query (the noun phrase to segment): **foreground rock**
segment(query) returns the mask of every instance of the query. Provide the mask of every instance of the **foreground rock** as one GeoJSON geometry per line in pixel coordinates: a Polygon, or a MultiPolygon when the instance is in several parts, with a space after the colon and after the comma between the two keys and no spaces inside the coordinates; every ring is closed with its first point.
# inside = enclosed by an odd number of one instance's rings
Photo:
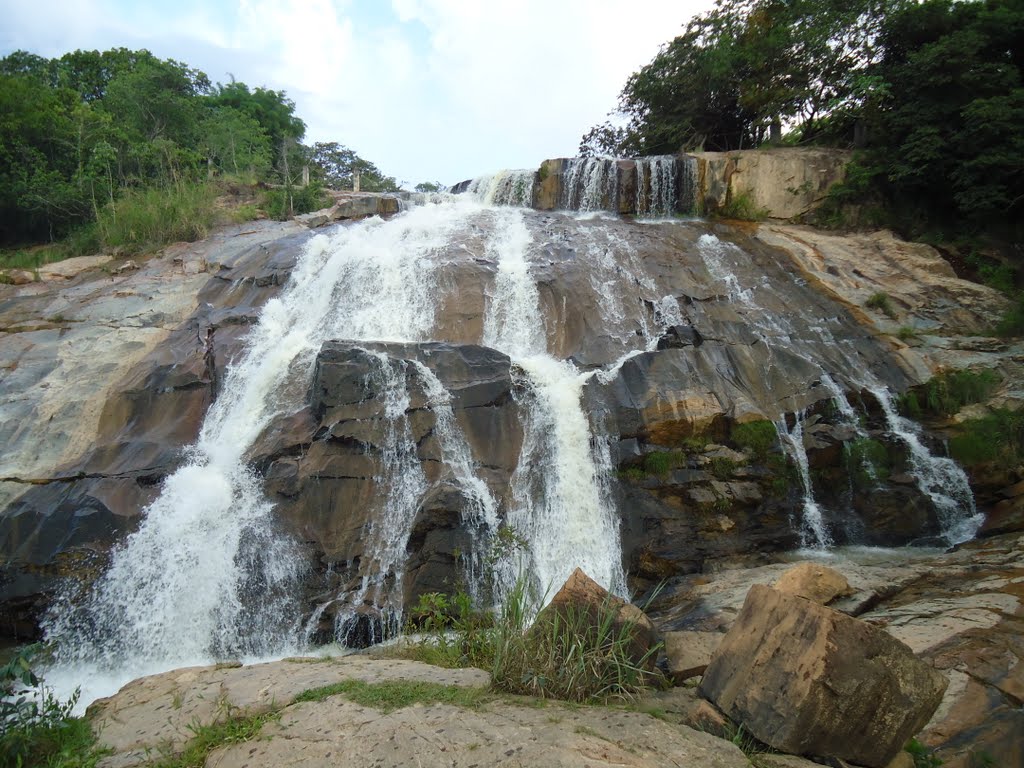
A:
{"type": "Polygon", "coordinates": [[[884,768],[902,749],[904,744],[926,724],[938,706],[947,685],[945,677],[914,657],[909,648],[883,631],[807,600],[758,585],[751,588],[740,614],[723,641],[702,678],[700,692],[761,741],[788,753],[837,757],[872,768],[884,768]]]}
{"type": "Polygon", "coordinates": [[[634,768],[687,765],[711,768],[748,768],[748,760],[735,745],[684,726],[674,725],[641,713],[601,707],[569,708],[554,704],[538,708],[532,699],[484,697],[471,709],[428,701],[387,713],[355,703],[338,694],[319,702],[291,703],[301,691],[347,680],[422,682],[479,689],[487,685],[487,675],[479,670],[445,670],[414,662],[353,656],[337,659],[296,659],[244,667],[183,669],[137,680],[90,710],[100,743],[115,752],[101,763],[102,768],[129,768],[167,752],[179,752],[191,736],[190,726],[211,724],[224,718],[279,710],[281,719],[268,721],[256,739],[215,750],[207,759],[206,766],[332,766],[363,765],[392,766],[628,766],[634,768]]]}
{"type": "Polygon", "coordinates": [[[784,593],[805,598],[821,605],[826,605],[839,597],[853,593],[845,577],[833,569],[815,563],[805,562],[792,567],[783,574],[774,585],[775,589],[784,593]]]}
{"type": "MultiPolygon", "coordinates": [[[[917,738],[942,761],[944,768],[974,768],[988,758],[996,765],[1024,765],[1024,709],[1024,616],[1021,587],[1024,582],[1024,537],[1017,533],[974,542],[942,555],[910,548],[887,551],[834,553],[826,562],[847,579],[854,594],[834,601],[833,607],[882,628],[911,647],[917,656],[942,672],[950,682],[941,705],[917,738]]],[[[668,585],[659,601],[649,609],[656,626],[664,630],[698,630],[724,633],[734,623],[751,584],[772,585],[792,564],[778,564],[726,571],[717,574],[686,577],[668,585]]]]}

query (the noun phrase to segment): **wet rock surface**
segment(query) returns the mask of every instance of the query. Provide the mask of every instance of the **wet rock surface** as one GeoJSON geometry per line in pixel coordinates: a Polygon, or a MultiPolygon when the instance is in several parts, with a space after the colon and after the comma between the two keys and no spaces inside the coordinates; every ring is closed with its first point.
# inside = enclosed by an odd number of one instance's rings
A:
{"type": "MultiPolygon", "coordinates": [[[[835,541],[895,545],[939,533],[935,509],[909,477],[906,450],[890,438],[873,399],[858,388],[866,375],[897,390],[923,381],[954,353],[933,344],[926,354],[882,340],[857,303],[875,282],[843,292],[855,269],[877,281],[892,267],[891,249],[916,255],[900,262],[907,297],[915,280],[932,287],[913,298],[920,317],[938,317],[953,303],[965,304],[971,333],[992,317],[986,290],[936,271],[934,256],[886,237],[808,241],[803,229],[764,224],[754,234],[707,222],[646,223],[535,212],[526,216],[548,350],[590,372],[583,399],[599,434],[607,434],[618,479],[610,484],[622,517],[624,561],[638,588],[684,573],[766,561],[770,553],[798,547],[803,489],[777,443],[765,453],[732,442],[733,427],[754,421],[794,423],[805,408],[802,442],[814,471],[811,479],[835,541]],[[868,488],[852,485],[843,449],[854,436],[829,407],[835,393],[822,379],[828,372],[852,404],[866,414],[868,435],[885,445],[890,479],[868,488]],[[835,285],[794,278],[794,259],[802,273],[814,271],[813,254],[825,254],[821,274],[840,277],[835,285]]],[[[264,222],[233,228],[201,243],[177,245],[125,272],[116,261],[66,267],[69,277],[0,288],[0,361],[7,373],[0,385],[0,433],[9,447],[0,462],[1,602],[17,634],[31,634],[49,593],[74,562],[93,563],[82,575],[101,571],[109,546],[135,527],[140,510],[157,495],[162,479],[177,467],[264,304],[282,289],[309,234],[301,225],[264,222]]],[[[285,528],[302,541],[314,574],[307,597],[315,605],[365,574],[361,536],[381,497],[377,482],[383,423],[363,380],[373,361],[341,343],[323,351],[323,369],[337,372],[329,404],[313,382],[295,380],[283,394],[294,404],[247,451],[285,528]]],[[[497,265],[486,241],[492,217],[484,211],[457,239],[438,248],[434,347],[374,348],[397,364],[423,363],[452,389],[455,420],[468,442],[477,473],[504,509],[522,443],[522,416],[515,403],[516,374],[501,357],[479,347],[497,265]]],[[[409,537],[408,599],[458,582],[457,555],[473,545],[461,522],[465,504],[438,442],[432,410],[420,392],[406,413],[430,491],[424,495],[409,537]]],[[[1006,509],[993,531],[1015,525],[1012,498],[1006,509]]],[[[994,365],[1002,351],[969,353],[994,365]]]]}

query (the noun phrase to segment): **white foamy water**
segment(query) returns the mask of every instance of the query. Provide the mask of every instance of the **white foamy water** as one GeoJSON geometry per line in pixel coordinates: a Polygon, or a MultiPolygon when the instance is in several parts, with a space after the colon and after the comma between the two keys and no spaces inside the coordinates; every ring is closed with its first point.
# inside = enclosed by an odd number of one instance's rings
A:
{"type": "MultiPolygon", "coordinates": [[[[304,566],[292,542],[274,527],[270,505],[242,457],[272,419],[295,408],[287,382],[309,380],[315,355],[326,339],[422,340],[433,330],[436,293],[434,252],[445,247],[481,208],[468,199],[458,204],[417,208],[389,222],[373,219],[312,238],[303,250],[283,294],[267,302],[240,359],[229,368],[220,395],[209,411],[196,444],[190,449],[186,463],[164,481],[160,497],[144,511],[139,529],[113,551],[109,569],[77,608],[59,601],[44,622],[47,638],[59,642],[57,664],[47,677],[65,693],[82,684],[82,706],[138,675],[230,657],[264,657],[291,653],[303,636],[293,595],[304,566]]],[[[391,567],[399,559],[384,543],[380,550],[381,562],[391,567]]]]}
{"type": "Polygon", "coordinates": [[[505,352],[523,372],[530,390],[524,402],[528,412],[523,449],[513,481],[514,508],[508,511],[507,522],[528,544],[525,561],[506,565],[512,568],[499,579],[499,587],[509,588],[521,570],[531,578],[539,593],[551,597],[577,566],[605,588],[621,594],[625,589],[618,522],[609,497],[603,493],[588,419],[580,402],[585,379],[570,362],[557,360],[548,353],[537,289],[529,264],[528,251],[532,239],[521,212],[495,210],[497,235],[491,242],[491,252],[499,268],[485,320],[484,344],[505,352]]]}

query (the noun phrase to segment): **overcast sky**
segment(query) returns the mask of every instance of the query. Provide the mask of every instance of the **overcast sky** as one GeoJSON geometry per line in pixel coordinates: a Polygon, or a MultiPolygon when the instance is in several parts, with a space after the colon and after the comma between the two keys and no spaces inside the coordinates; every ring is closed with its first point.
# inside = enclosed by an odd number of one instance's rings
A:
{"type": "Polygon", "coordinates": [[[0,56],[21,48],[49,58],[77,49],[146,48],[161,58],[174,58],[202,70],[215,82],[227,82],[231,76],[248,84],[286,90],[307,126],[306,142],[337,140],[409,186],[424,180],[448,183],[503,168],[535,167],[543,158],[575,155],[581,135],[611,110],[628,75],[651,60],[661,44],[676,36],[691,16],[711,6],[711,0],[231,0],[152,2],[137,0],[0,0],[0,56]]]}

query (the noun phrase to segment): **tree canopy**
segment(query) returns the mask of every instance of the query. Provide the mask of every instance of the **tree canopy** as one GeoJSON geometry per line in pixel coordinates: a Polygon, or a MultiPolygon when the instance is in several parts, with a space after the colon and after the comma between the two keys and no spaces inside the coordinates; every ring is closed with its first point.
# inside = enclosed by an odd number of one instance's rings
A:
{"type": "Polygon", "coordinates": [[[1024,0],[718,0],[711,11],[695,18],[645,66],[628,78],[612,118],[583,136],[581,154],[643,155],[699,150],[729,150],[755,147],[770,139],[777,143],[822,143],[862,149],[857,177],[863,188],[890,210],[890,223],[911,234],[952,224],[1020,239],[1024,208],[1024,0]]]}
{"type": "Polygon", "coordinates": [[[330,184],[350,185],[352,168],[361,170],[364,189],[397,190],[395,180],[338,143],[302,145],[306,127],[286,93],[235,81],[213,85],[206,74],[178,61],[160,59],[147,51],[119,48],[106,51],[75,51],[51,60],[21,50],[0,59],[0,244],[58,238],[95,218],[102,206],[112,203],[126,191],[170,184],[191,184],[216,175],[228,175],[250,182],[262,181],[290,185],[300,180],[303,165],[311,165],[311,176],[330,184]]]}

